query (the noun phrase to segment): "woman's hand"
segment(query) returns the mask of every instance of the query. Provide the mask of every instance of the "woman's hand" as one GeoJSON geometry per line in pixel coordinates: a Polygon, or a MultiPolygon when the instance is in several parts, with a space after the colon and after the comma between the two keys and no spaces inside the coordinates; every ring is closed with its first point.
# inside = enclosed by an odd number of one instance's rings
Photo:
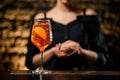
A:
{"type": "MultiPolygon", "coordinates": [[[[54,54],[58,57],[67,57],[68,55],[69,54],[63,51],[61,51],[61,46],[62,44],[60,42],[58,45],[57,43],[54,50],[54,54]]],[[[67,49],[66,48],[66,50],[67,50],[67,49]]]]}
{"type": "Polygon", "coordinates": [[[80,44],[76,42],[71,40],[67,40],[66,42],[62,43],[60,51],[63,52],[65,52],[69,54],[71,53],[75,53],[80,54],[81,53],[80,48],[81,50],[80,44]]]}
{"type": "Polygon", "coordinates": [[[62,43],[57,44],[56,46],[55,55],[59,57],[66,57],[70,56],[75,53],[80,54],[81,54],[81,48],[79,44],[79,43],[76,42],[71,40],[69,40],[65,42],[61,44],[62,43]]]}

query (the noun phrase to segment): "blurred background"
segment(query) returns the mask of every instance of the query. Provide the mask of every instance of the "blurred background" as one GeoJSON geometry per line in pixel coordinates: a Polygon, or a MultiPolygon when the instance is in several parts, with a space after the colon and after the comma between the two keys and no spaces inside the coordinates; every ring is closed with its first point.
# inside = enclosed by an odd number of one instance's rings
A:
{"type": "MultiPolygon", "coordinates": [[[[56,0],[0,0],[0,70],[28,70],[25,65],[25,56],[27,52],[27,43],[31,26],[30,25],[31,20],[35,14],[44,10],[48,10],[54,6],[55,2],[54,1],[56,0]]],[[[120,70],[120,40],[119,42],[120,36],[120,0],[73,0],[76,1],[78,5],[84,7],[82,8],[89,7],[90,7],[96,10],[98,14],[99,20],[100,18],[101,27],[105,37],[107,46],[108,46],[109,54],[110,56],[107,63],[104,68],[106,70],[120,70]]]]}

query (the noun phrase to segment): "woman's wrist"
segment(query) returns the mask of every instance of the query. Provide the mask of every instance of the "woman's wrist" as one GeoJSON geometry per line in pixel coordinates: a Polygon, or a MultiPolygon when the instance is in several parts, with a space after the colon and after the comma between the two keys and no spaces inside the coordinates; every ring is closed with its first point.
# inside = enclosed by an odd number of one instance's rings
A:
{"type": "Polygon", "coordinates": [[[51,54],[55,55],[55,47],[54,47],[52,48],[51,49],[51,54]]]}
{"type": "Polygon", "coordinates": [[[97,53],[94,51],[89,50],[85,49],[81,49],[81,56],[82,56],[87,59],[89,63],[93,63],[96,62],[96,61],[98,57],[97,53]]]}

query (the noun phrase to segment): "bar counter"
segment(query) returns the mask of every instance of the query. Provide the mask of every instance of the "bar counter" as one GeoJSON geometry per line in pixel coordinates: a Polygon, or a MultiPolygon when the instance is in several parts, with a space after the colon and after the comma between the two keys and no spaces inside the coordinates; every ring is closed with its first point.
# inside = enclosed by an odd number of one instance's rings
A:
{"type": "Polygon", "coordinates": [[[0,80],[40,80],[40,75],[42,75],[42,80],[120,80],[120,71],[58,71],[44,70],[43,72],[35,71],[23,70],[19,70],[21,71],[0,71],[0,80]]]}
{"type": "MultiPolygon", "coordinates": [[[[120,77],[120,71],[56,71],[48,70],[44,70],[42,73],[44,75],[76,75],[89,76],[95,76],[99,75],[97,76],[102,75],[100,76],[105,75],[103,76],[112,75],[116,76],[119,75],[120,77]]],[[[10,71],[10,75],[39,75],[40,73],[41,72],[36,71],[22,70],[18,71],[10,71]]]]}

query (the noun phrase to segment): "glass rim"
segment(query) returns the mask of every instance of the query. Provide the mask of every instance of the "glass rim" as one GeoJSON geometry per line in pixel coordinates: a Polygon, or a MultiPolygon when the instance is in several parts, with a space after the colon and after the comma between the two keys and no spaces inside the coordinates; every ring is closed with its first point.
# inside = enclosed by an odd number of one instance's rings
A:
{"type": "Polygon", "coordinates": [[[34,21],[50,21],[50,19],[34,19],[34,21]]]}

